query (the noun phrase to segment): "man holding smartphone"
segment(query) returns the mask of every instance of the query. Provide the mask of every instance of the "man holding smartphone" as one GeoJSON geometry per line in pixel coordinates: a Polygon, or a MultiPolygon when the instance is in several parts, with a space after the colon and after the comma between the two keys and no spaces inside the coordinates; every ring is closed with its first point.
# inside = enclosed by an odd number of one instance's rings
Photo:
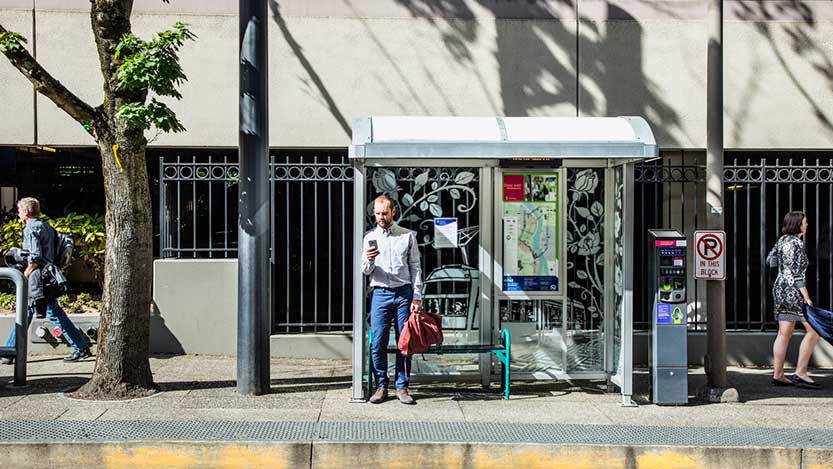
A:
{"type": "MultiPolygon", "coordinates": [[[[370,345],[372,365],[376,382],[376,391],[370,399],[371,403],[383,403],[387,398],[389,381],[387,373],[388,365],[385,350],[389,341],[391,323],[395,324],[395,337],[398,342],[400,333],[410,314],[421,310],[422,298],[422,284],[420,258],[415,232],[401,227],[394,222],[396,211],[393,200],[387,194],[375,198],[373,211],[377,227],[365,234],[363,242],[365,248],[361,263],[363,274],[370,277],[370,285],[373,290],[370,313],[370,323],[373,339],[370,345]]],[[[404,404],[411,405],[417,403],[408,393],[409,375],[411,357],[405,357],[397,350],[395,367],[396,375],[395,385],[397,398],[404,404]]]]}

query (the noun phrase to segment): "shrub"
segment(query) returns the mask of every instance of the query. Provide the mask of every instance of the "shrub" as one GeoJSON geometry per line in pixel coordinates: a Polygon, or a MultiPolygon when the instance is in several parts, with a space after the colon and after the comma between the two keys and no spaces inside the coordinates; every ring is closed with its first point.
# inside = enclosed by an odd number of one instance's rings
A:
{"type": "Polygon", "coordinates": [[[0,309],[4,310],[13,311],[15,310],[16,297],[15,293],[0,293],[0,309]]]}
{"type": "MultiPolygon", "coordinates": [[[[75,243],[73,255],[73,262],[79,261],[94,271],[97,281],[101,284],[103,275],[105,242],[106,235],[103,215],[94,214],[80,214],[72,212],[63,217],[52,219],[46,216],[41,217],[58,231],[72,233],[75,243]]],[[[0,253],[6,253],[10,248],[22,246],[22,236],[23,224],[15,217],[0,226],[0,253]]]]}
{"type": "MultiPolygon", "coordinates": [[[[92,295],[88,293],[70,293],[60,297],[58,301],[64,310],[70,314],[76,314],[88,312],[99,312],[101,309],[101,302],[100,295],[92,295]]],[[[5,310],[9,312],[15,312],[16,299],[15,294],[4,293],[0,293],[0,310],[5,310]]]]}

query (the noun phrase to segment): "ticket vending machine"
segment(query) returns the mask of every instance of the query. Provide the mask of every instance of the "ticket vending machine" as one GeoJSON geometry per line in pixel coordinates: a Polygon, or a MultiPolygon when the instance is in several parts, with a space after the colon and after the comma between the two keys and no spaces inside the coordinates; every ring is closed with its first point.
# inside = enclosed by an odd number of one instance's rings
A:
{"type": "Polygon", "coordinates": [[[651,398],[654,403],[662,405],[688,404],[687,355],[686,292],[687,266],[686,237],[676,230],[649,230],[649,260],[648,285],[654,298],[651,315],[652,319],[651,350],[651,398]]]}

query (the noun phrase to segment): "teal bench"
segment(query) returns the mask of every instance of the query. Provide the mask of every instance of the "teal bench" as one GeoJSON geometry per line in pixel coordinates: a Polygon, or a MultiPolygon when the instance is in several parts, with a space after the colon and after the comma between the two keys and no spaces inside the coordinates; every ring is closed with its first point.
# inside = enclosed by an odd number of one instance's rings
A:
{"type": "MultiPolygon", "coordinates": [[[[500,344],[481,344],[437,345],[431,346],[429,350],[423,354],[475,354],[490,353],[495,355],[502,365],[501,382],[505,401],[510,398],[510,374],[511,352],[511,343],[510,334],[508,329],[502,329],[500,336],[500,344]]],[[[367,371],[367,396],[372,395],[373,378],[372,367],[372,363],[369,344],[372,343],[373,336],[371,331],[368,332],[367,371]]],[[[388,353],[395,353],[398,351],[396,347],[388,347],[384,350],[388,353]]]]}

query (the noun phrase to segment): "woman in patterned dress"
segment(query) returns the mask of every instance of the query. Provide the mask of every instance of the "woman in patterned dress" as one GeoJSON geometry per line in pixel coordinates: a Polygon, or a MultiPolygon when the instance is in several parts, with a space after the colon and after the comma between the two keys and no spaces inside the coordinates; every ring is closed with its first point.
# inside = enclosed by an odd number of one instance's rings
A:
{"type": "Polygon", "coordinates": [[[808,225],[806,216],[803,212],[793,211],[786,214],[782,227],[783,236],[778,240],[766,260],[770,266],[778,266],[779,272],[773,288],[773,295],[775,307],[775,317],[779,325],[779,329],[773,348],[774,373],[772,379],[772,384],[778,386],[796,385],[808,388],[816,388],[820,386],[812,380],[807,371],[809,360],[819,336],[807,323],[803,311],[804,303],[812,305],[806,285],[805,273],[808,265],[808,259],[803,241],[808,225]],[[806,331],[800,346],[799,355],[795,373],[789,377],[784,376],[784,364],[787,348],[796,323],[801,321],[806,331]]]}

